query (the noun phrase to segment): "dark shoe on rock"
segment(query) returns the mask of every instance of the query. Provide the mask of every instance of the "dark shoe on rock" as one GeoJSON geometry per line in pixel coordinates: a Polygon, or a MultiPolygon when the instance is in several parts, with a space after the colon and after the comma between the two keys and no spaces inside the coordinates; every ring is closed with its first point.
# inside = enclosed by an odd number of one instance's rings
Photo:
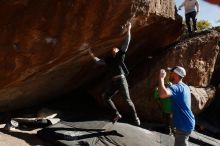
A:
{"type": "Polygon", "coordinates": [[[119,114],[116,114],[112,121],[113,124],[117,122],[118,120],[122,118],[123,117],[119,114]]]}
{"type": "Polygon", "coordinates": [[[134,122],[136,126],[140,126],[141,124],[140,119],[137,117],[134,122]]]}

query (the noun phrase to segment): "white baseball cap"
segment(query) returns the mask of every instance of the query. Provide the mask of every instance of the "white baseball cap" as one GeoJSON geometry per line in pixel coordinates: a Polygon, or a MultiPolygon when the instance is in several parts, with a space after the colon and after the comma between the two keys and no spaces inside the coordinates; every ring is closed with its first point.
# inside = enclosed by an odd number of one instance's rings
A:
{"type": "Polygon", "coordinates": [[[186,72],[184,68],[180,66],[177,66],[173,67],[169,67],[166,69],[172,72],[176,72],[175,73],[182,77],[185,77],[186,76],[186,72]]]}

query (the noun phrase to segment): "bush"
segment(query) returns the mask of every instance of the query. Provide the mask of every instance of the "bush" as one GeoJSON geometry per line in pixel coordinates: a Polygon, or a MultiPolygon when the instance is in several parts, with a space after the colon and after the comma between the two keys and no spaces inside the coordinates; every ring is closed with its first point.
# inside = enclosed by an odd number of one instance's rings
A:
{"type": "Polygon", "coordinates": [[[201,20],[197,22],[197,27],[198,31],[202,31],[211,27],[212,27],[212,25],[209,21],[205,20],[201,20]]]}
{"type": "MultiPolygon", "coordinates": [[[[200,32],[204,30],[208,29],[212,27],[212,25],[209,21],[205,20],[201,20],[197,21],[197,31],[200,32]]],[[[187,33],[187,27],[185,21],[183,23],[185,27],[185,31],[184,29],[185,33],[187,33]]],[[[193,26],[192,21],[190,22],[191,24],[192,30],[193,28],[193,26]]]]}

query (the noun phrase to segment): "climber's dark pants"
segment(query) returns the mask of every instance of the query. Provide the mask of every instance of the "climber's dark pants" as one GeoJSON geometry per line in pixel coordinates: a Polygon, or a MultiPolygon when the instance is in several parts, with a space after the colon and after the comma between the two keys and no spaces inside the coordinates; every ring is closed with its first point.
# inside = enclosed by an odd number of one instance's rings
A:
{"type": "Polygon", "coordinates": [[[113,102],[111,98],[120,91],[121,91],[123,97],[127,103],[134,119],[137,119],[137,115],[133,102],[131,101],[129,92],[128,85],[126,78],[124,76],[116,79],[112,79],[112,80],[108,88],[107,89],[104,93],[105,100],[106,100],[109,106],[114,112],[114,114],[119,114],[119,112],[113,102]]]}
{"type": "Polygon", "coordinates": [[[186,14],[185,15],[186,23],[188,30],[189,33],[192,33],[191,24],[190,23],[190,19],[192,19],[193,25],[193,30],[196,31],[197,29],[196,23],[197,19],[196,21],[196,14],[197,16],[196,11],[192,11],[194,12],[190,12],[186,14]]]}

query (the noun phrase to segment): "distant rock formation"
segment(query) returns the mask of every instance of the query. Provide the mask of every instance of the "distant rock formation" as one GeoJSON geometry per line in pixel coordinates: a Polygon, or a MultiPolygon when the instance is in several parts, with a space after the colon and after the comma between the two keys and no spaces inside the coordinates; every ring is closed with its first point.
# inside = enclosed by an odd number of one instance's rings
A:
{"type": "Polygon", "coordinates": [[[129,20],[132,24],[132,40],[127,57],[128,61],[133,62],[133,59],[140,54],[145,55],[152,53],[176,41],[182,31],[182,19],[176,15],[174,1],[172,0],[167,1],[133,0],[123,0],[119,1],[115,0],[89,0],[91,1],[73,0],[64,1],[56,0],[39,1],[31,0],[11,0],[9,1],[0,1],[0,16],[1,20],[0,25],[0,71],[0,111],[5,111],[35,104],[58,97],[79,87],[88,85],[91,82],[96,82],[98,76],[105,71],[102,70],[98,73],[96,68],[87,52],[87,48],[94,48],[95,53],[99,56],[105,56],[112,47],[120,45],[123,37],[123,26],[129,20]]]}

